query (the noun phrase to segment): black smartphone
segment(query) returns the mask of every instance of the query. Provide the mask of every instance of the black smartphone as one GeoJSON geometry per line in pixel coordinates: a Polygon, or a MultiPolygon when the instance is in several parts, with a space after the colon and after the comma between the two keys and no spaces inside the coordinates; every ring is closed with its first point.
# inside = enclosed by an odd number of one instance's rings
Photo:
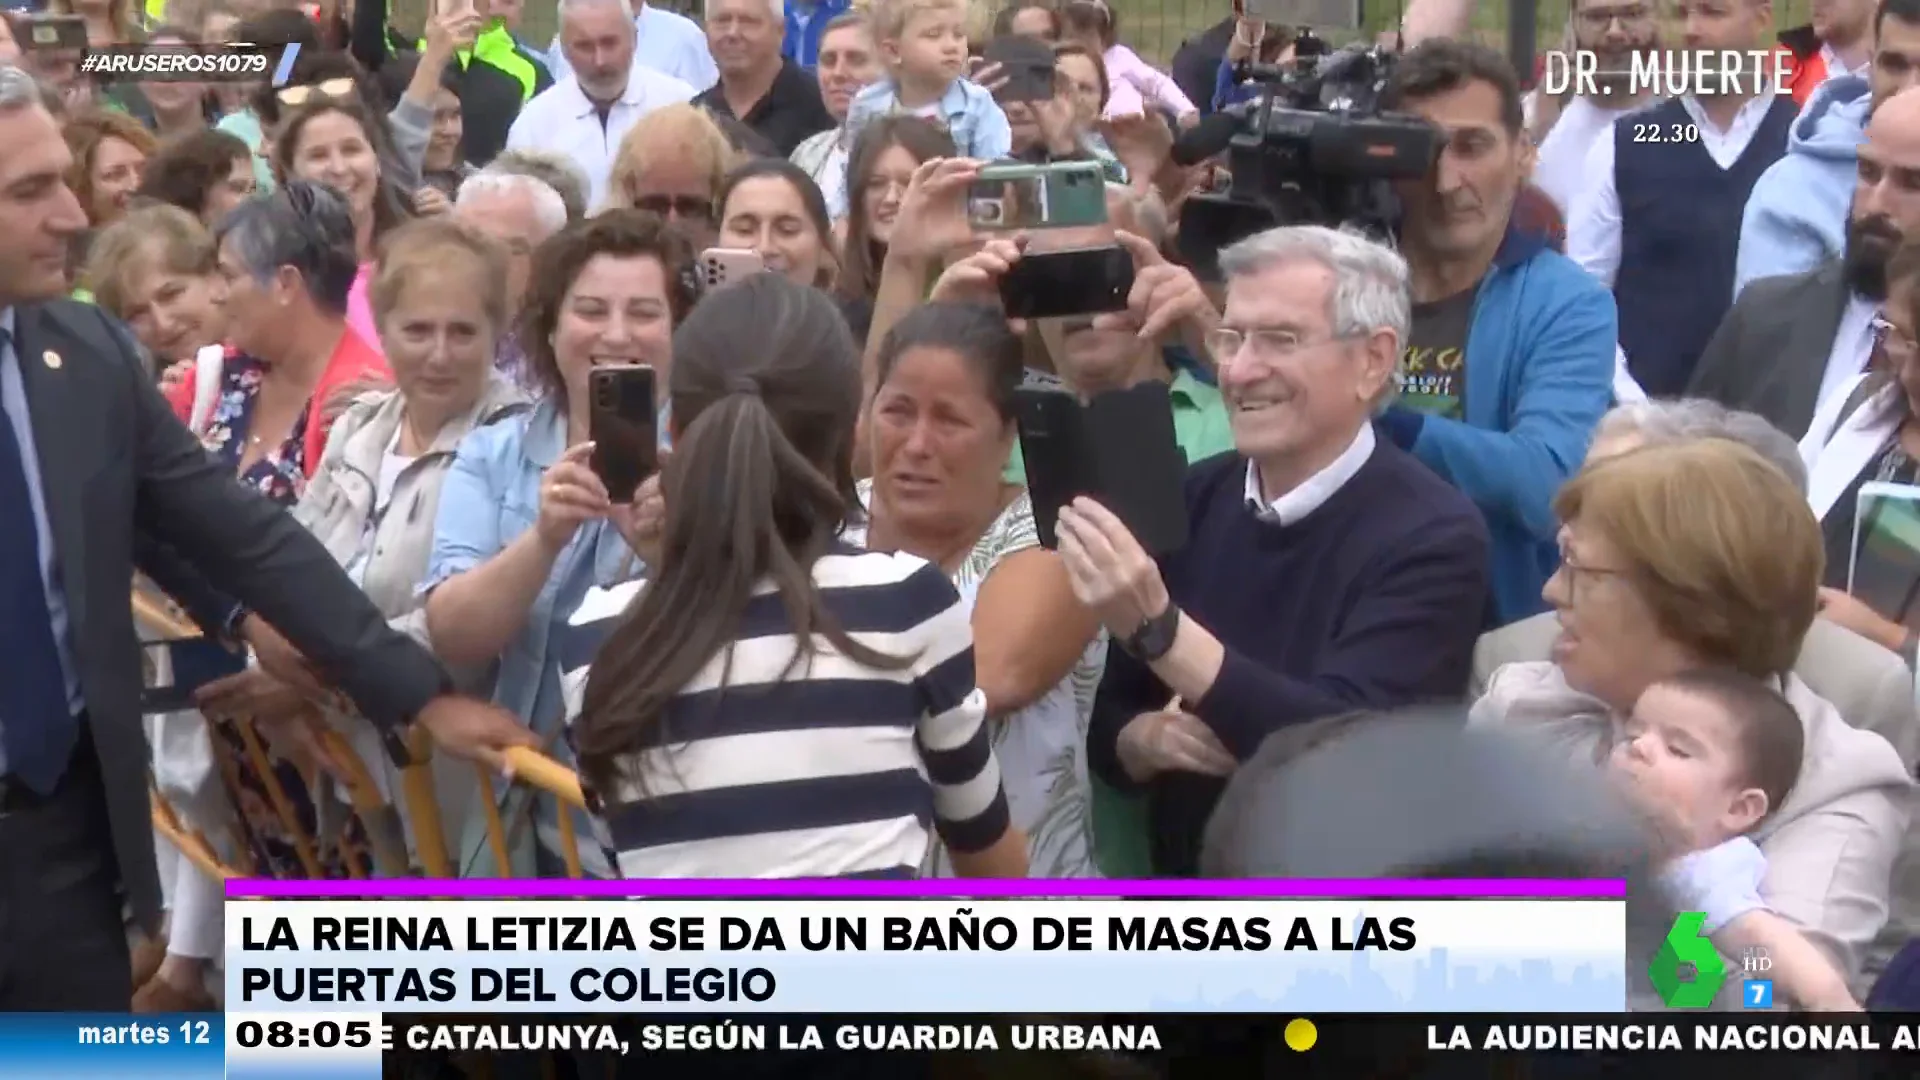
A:
{"type": "Polygon", "coordinates": [[[1060,509],[1079,496],[1092,497],[1115,514],[1149,553],[1158,556],[1180,549],[1188,538],[1189,525],[1184,496],[1185,458],[1176,438],[1167,386],[1156,381],[1098,394],[1084,402],[1057,380],[1031,378],[1016,391],[1016,418],[1037,530],[1043,547],[1058,547],[1057,523],[1060,509]]]}
{"type": "Polygon", "coordinates": [[[590,464],[614,503],[631,502],[639,485],[658,468],[658,396],[654,369],[644,365],[594,367],[589,376],[590,412],[590,437],[594,443],[590,464]]]}
{"type": "Polygon", "coordinates": [[[144,644],[143,647],[154,660],[165,657],[171,677],[155,685],[142,688],[141,711],[146,714],[161,714],[195,709],[194,695],[207,684],[245,671],[247,664],[247,655],[230,650],[218,640],[207,637],[197,637],[144,644]]]}
{"type": "Polygon", "coordinates": [[[79,15],[54,15],[37,13],[21,17],[17,24],[24,31],[18,35],[21,48],[28,51],[55,50],[84,50],[88,45],[85,20],[79,15]]]}
{"type": "Polygon", "coordinates": [[[1007,318],[1032,319],[1124,311],[1136,274],[1130,253],[1116,245],[1096,247],[1025,253],[999,281],[999,291],[1007,318]]]}
{"type": "Polygon", "coordinates": [[[1056,60],[1052,48],[1045,43],[1022,35],[1008,35],[992,39],[983,50],[982,57],[987,63],[998,64],[1006,81],[994,94],[997,99],[1005,101],[1028,101],[1051,100],[1055,95],[1056,60]]]}

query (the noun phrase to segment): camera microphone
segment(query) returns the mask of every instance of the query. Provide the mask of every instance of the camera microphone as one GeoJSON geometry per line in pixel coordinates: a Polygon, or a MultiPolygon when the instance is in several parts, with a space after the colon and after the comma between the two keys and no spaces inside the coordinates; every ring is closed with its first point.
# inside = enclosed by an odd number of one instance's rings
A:
{"type": "Polygon", "coordinates": [[[1227,151],[1235,134],[1241,129],[1243,119],[1258,102],[1254,101],[1239,103],[1203,116],[1192,128],[1179,134],[1171,145],[1170,158],[1177,165],[1183,168],[1191,167],[1227,151]]]}

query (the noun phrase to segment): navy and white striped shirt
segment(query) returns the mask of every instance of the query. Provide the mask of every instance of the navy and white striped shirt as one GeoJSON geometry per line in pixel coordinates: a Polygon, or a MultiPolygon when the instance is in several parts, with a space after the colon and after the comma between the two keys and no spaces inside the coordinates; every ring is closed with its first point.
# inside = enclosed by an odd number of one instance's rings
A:
{"type": "MultiPolygon", "coordinates": [[[[670,704],[655,747],[622,762],[619,789],[600,793],[602,841],[622,877],[917,877],[935,831],[954,852],[983,851],[1009,828],[1009,810],[986,725],[985,697],[976,687],[969,611],[940,567],[918,558],[839,547],[816,563],[812,574],[826,610],[853,639],[881,653],[913,660],[900,670],[878,670],[846,658],[817,636],[814,653],[782,678],[798,646],[780,596],[768,582],[747,606],[734,648],[718,653],[670,704]]],[[[592,592],[574,617],[563,681],[570,717],[578,715],[591,655],[633,604],[643,581],[592,592]]]]}

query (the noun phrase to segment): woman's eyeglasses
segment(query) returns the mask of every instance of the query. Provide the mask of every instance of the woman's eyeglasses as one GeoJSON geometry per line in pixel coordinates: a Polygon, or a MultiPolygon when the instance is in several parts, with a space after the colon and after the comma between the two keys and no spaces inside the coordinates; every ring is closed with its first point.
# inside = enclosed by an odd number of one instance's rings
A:
{"type": "Polygon", "coordinates": [[[316,98],[333,99],[344,99],[353,97],[356,91],[355,81],[350,77],[343,76],[322,81],[318,83],[286,86],[276,92],[277,99],[283,106],[298,107],[316,98]]]}

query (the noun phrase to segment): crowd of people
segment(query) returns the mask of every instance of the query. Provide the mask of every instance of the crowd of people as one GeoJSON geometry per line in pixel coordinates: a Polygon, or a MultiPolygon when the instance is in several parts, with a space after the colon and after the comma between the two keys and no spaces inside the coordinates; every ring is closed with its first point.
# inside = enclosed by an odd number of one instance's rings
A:
{"type": "Polygon", "coordinates": [[[97,83],[10,15],[0,29],[0,826],[0,1008],[173,1011],[217,1008],[222,882],[153,831],[152,801],[234,873],[284,877],[396,875],[1176,877],[1235,863],[1210,845],[1258,800],[1220,800],[1271,737],[1414,705],[1468,706],[1470,730],[1551,745],[1642,817],[1664,888],[1728,950],[1767,948],[1784,1005],[1836,1011],[1920,1001],[1907,943],[1920,927],[1920,834],[1913,819],[1920,577],[1920,0],[1834,0],[1779,45],[1794,61],[1790,94],[1634,96],[1624,79],[1636,54],[1775,46],[1768,0],[1573,0],[1565,47],[1600,55],[1598,88],[1552,96],[1471,35],[1468,0],[1415,0],[1397,31],[1381,103],[1438,133],[1428,175],[1396,181],[1392,233],[1288,221],[1222,245],[1206,280],[1178,254],[1182,209],[1230,183],[1231,159],[1175,163],[1179,134],[1257,91],[1245,62],[1297,62],[1295,30],[1236,16],[1187,41],[1164,72],[1140,55],[1107,1],[707,0],[699,22],[636,0],[560,0],[554,42],[527,41],[518,0],[437,7],[418,34],[394,28],[383,0],[309,7],[272,0],[67,0],[90,44],[239,41],[301,47],[285,84],[97,83]],[[1056,506],[1028,488],[1019,401],[1041,372],[1084,399],[1144,388],[1165,404],[1185,472],[1183,544],[1161,551],[1094,497],[1056,506]],[[1133,268],[1123,309],[1009,319],[1000,284],[1050,238],[988,228],[971,205],[982,170],[1001,160],[1096,169],[1108,246],[1133,268]],[[655,373],[659,468],[628,497],[609,486],[593,433],[594,373],[640,365],[655,373]],[[182,710],[142,710],[142,694],[208,661],[132,618],[133,602],[193,627],[233,658],[182,710]],[[578,771],[584,807],[513,785],[510,755],[532,749],[578,771]],[[986,56],[1011,37],[1053,58],[1049,94],[986,56]],[[430,755],[431,828],[401,773],[430,755]]]}

